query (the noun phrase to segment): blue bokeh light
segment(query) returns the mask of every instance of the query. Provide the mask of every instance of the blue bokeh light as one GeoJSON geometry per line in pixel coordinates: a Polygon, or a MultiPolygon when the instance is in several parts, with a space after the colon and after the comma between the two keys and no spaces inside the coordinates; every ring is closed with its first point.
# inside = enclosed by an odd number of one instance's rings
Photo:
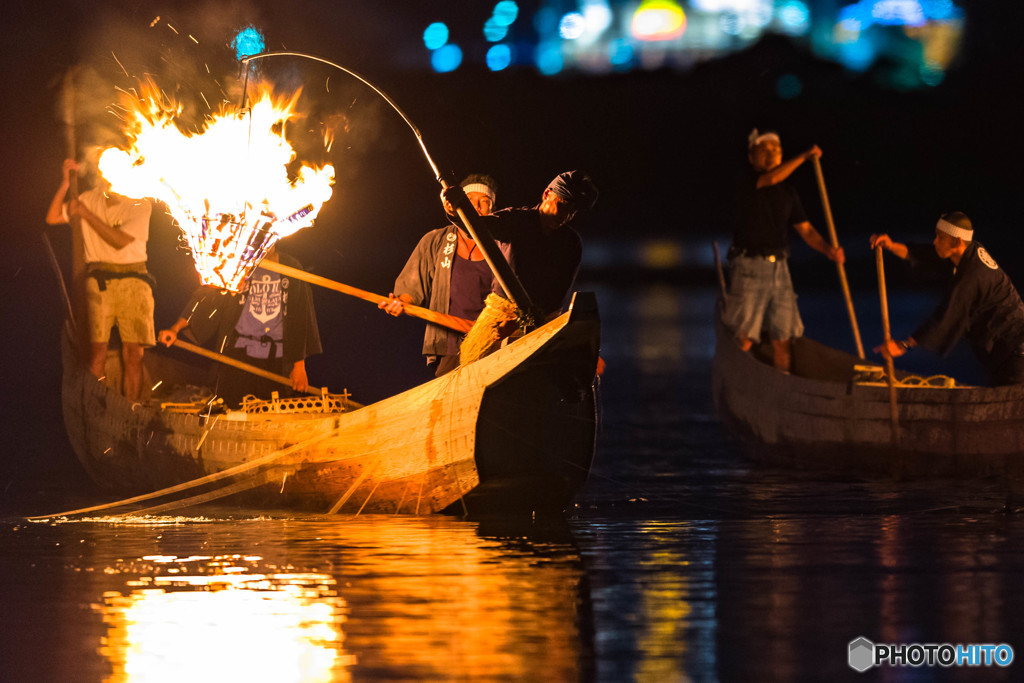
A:
{"type": "Polygon", "coordinates": [[[461,48],[451,42],[432,52],[431,57],[431,63],[432,67],[436,72],[443,73],[451,72],[458,68],[461,64],[463,56],[461,48]]]}
{"type": "Polygon", "coordinates": [[[446,24],[439,22],[434,22],[427,27],[423,34],[424,45],[430,50],[435,50],[440,48],[447,43],[449,36],[449,30],[446,24]]]}
{"type": "Polygon", "coordinates": [[[491,71],[500,71],[505,69],[511,64],[512,58],[512,52],[510,47],[506,44],[497,44],[490,47],[486,54],[486,64],[491,71]]]}
{"type": "Polygon", "coordinates": [[[810,14],[808,6],[801,0],[788,0],[777,8],[777,15],[785,32],[792,35],[803,35],[809,30],[810,24],[810,14]]]}
{"type": "Polygon", "coordinates": [[[517,3],[512,0],[502,0],[495,5],[492,15],[493,21],[498,25],[508,27],[515,21],[518,16],[519,9],[517,3]]]}
{"type": "Polygon", "coordinates": [[[776,83],[776,93],[781,99],[788,100],[795,99],[802,93],[803,85],[799,77],[791,73],[787,73],[780,76],[776,83]]]}
{"type": "Polygon", "coordinates": [[[610,42],[608,47],[609,51],[609,60],[612,65],[618,69],[627,69],[632,65],[634,58],[634,50],[631,42],[625,39],[620,38],[610,42]]]}
{"type": "Polygon", "coordinates": [[[559,14],[549,7],[543,7],[535,12],[533,19],[534,28],[539,35],[543,37],[549,36],[556,31],[560,18],[559,14]]]}
{"type": "Polygon", "coordinates": [[[874,61],[876,54],[874,47],[866,40],[859,40],[855,42],[839,46],[838,55],[840,62],[848,68],[854,71],[865,71],[874,61]]]}
{"type": "Polygon", "coordinates": [[[489,42],[497,42],[504,39],[508,32],[508,26],[497,23],[494,17],[490,17],[484,24],[483,32],[485,39],[489,42]]]}
{"type": "Polygon", "coordinates": [[[586,23],[583,15],[578,12],[571,12],[564,15],[559,24],[559,36],[566,40],[575,40],[581,37],[586,29],[586,23]]]}
{"type": "Polygon", "coordinates": [[[261,54],[265,49],[265,41],[261,32],[254,27],[250,26],[240,31],[233,40],[231,45],[235,49],[236,59],[242,59],[252,55],[261,54]]]}
{"type": "Polygon", "coordinates": [[[920,68],[919,73],[921,80],[925,85],[934,87],[942,83],[945,77],[945,74],[941,67],[933,62],[926,61],[920,68]]]}
{"type": "Polygon", "coordinates": [[[536,64],[539,71],[544,75],[554,75],[562,71],[564,64],[560,46],[557,42],[546,42],[537,46],[536,53],[536,64]]]}

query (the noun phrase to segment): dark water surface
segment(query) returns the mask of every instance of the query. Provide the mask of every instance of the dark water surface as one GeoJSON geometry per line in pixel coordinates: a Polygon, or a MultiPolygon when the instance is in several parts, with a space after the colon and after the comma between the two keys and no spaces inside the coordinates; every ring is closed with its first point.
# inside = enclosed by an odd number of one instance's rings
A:
{"type": "MultiPolygon", "coordinates": [[[[165,681],[497,680],[564,681],[1023,680],[1022,661],[1005,668],[878,668],[859,675],[847,665],[847,643],[861,635],[876,643],[1006,643],[1017,649],[1024,631],[1024,519],[1016,493],[1000,480],[903,482],[773,469],[747,463],[714,417],[710,399],[713,289],[640,286],[597,289],[603,316],[602,354],[609,366],[603,381],[598,459],[591,480],[564,518],[463,520],[449,517],[363,516],[345,519],[207,507],[180,517],[28,521],[22,517],[95,501],[67,495],[67,483],[20,501],[6,494],[0,526],[0,598],[5,624],[0,646],[0,681],[165,681]]],[[[800,297],[810,336],[851,347],[837,295],[822,292],[800,297]]],[[[910,317],[922,304],[913,296],[893,301],[894,321],[910,317]]],[[[879,337],[877,321],[861,320],[866,347],[879,337]]],[[[857,303],[866,316],[877,300],[865,295],[857,303]]]]}

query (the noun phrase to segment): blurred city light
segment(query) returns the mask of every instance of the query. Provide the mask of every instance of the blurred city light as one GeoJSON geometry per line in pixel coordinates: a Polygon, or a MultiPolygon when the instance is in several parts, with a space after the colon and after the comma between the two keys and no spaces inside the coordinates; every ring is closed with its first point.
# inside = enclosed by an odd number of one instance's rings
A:
{"type": "Polygon", "coordinates": [[[810,13],[806,4],[800,0],[788,0],[778,7],[776,13],[782,32],[792,36],[804,35],[810,30],[810,13]]]}
{"type": "Polygon", "coordinates": [[[791,73],[781,75],[776,84],[776,92],[781,99],[789,100],[798,97],[802,92],[803,86],[799,77],[791,73]]]}
{"type": "Polygon", "coordinates": [[[572,12],[563,16],[559,24],[559,34],[561,38],[568,40],[575,40],[581,37],[586,29],[586,25],[584,17],[580,12],[572,12]]]}
{"type": "MultiPolygon", "coordinates": [[[[681,70],[751,47],[768,34],[780,34],[791,40],[793,47],[837,63],[854,72],[865,72],[880,60],[893,65],[874,77],[880,84],[899,89],[931,87],[941,83],[959,51],[965,30],[964,11],[950,0],[688,0],[540,0],[530,14],[521,16],[522,8],[512,0],[498,1],[473,45],[466,45],[465,59],[483,61],[492,72],[513,67],[532,68],[548,76],[564,73],[597,75],[613,71],[668,68],[681,70]],[[526,22],[510,40],[510,26],[522,17],[526,22]],[[533,55],[516,60],[511,44],[517,45],[519,55],[533,55]]],[[[458,46],[437,55],[449,42],[448,26],[439,22],[428,26],[423,37],[434,71],[454,71],[465,56],[458,46]]],[[[801,90],[787,80],[777,80],[780,98],[801,90]]]]}
{"type": "Polygon", "coordinates": [[[449,43],[434,51],[431,56],[431,65],[436,72],[445,73],[453,71],[460,66],[463,58],[462,51],[457,45],[449,43]]]}
{"type": "Polygon", "coordinates": [[[493,16],[484,23],[483,32],[485,39],[489,42],[497,42],[502,40],[508,35],[508,25],[498,23],[493,16]]]}
{"type": "Polygon", "coordinates": [[[639,40],[652,41],[669,40],[681,36],[686,29],[686,17],[678,3],[671,0],[643,0],[635,12],[632,22],[632,36],[639,40]]]}
{"type": "Polygon", "coordinates": [[[512,56],[511,48],[505,44],[498,44],[493,46],[487,51],[486,60],[486,64],[491,71],[500,71],[506,68],[511,64],[512,56]]]}
{"type": "Polygon", "coordinates": [[[435,50],[440,48],[447,43],[449,35],[449,31],[446,24],[440,22],[436,22],[429,25],[425,30],[423,34],[424,45],[430,50],[435,50]]]}
{"type": "Polygon", "coordinates": [[[536,63],[539,71],[545,75],[553,75],[558,73],[564,68],[564,63],[560,45],[553,42],[548,42],[537,45],[536,58],[536,63]]]}
{"type": "Polygon", "coordinates": [[[516,3],[512,0],[502,0],[495,5],[492,15],[492,18],[496,24],[507,27],[512,25],[518,16],[519,9],[516,3]]]}

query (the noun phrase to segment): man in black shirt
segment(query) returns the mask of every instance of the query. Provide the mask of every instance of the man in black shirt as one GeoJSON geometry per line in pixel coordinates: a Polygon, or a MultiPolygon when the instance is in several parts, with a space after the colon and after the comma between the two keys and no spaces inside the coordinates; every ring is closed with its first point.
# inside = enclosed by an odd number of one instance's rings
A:
{"type": "Polygon", "coordinates": [[[748,157],[751,167],[741,183],[737,199],[734,237],[729,251],[731,286],[723,321],[733,332],[741,348],[747,351],[759,340],[765,327],[772,342],[773,365],[788,373],[791,361],[791,340],[804,332],[787,263],[791,227],[812,248],[839,264],[844,262],[843,250],[828,243],[807,220],[797,191],[784,181],[807,159],[821,156],[821,150],[816,146],[797,156],[783,161],[779,136],[773,132],[760,133],[755,129],[748,138],[748,157]]]}
{"type": "MultiPolygon", "coordinates": [[[[917,345],[946,356],[960,339],[966,336],[974,352],[996,385],[1024,384],[1024,304],[1010,280],[982,245],[973,241],[973,227],[969,218],[960,211],[942,215],[937,223],[933,243],[935,255],[954,264],[954,272],[944,298],[930,316],[910,337],[903,341],[890,340],[874,350],[896,358],[917,345]]],[[[894,242],[887,234],[871,236],[871,248],[879,246],[912,263],[923,260],[925,255],[918,246],[894,242]]]]}
{"type": "MultiPolygon", "coordinates": [[[[568,302],[581,260],[583,242],[575,228],[576,219],[592,209],[598,199],[598,189],[588,174],[579,170],[563,172],[555,177],[542,192],[539,204],[528,208],[507,208],[489,215],[473,218],[474,224],[483,227],[498,241],[503,255],[532,301],[536,323],[541,323],[556,317],[568,302]]],[[[456,188],[450,188],[443,193],[444,201],[465,207],[465,196],[456,188]]],[[[493,293],[502,293],[497,281],[492,288],[493,293]]]]}

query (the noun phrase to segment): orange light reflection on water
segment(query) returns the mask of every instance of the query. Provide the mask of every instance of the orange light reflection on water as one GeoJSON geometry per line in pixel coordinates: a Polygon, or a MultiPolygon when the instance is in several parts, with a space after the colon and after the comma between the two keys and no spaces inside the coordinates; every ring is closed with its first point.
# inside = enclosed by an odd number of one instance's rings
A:
{"type": "Polygon", "coordinates": [[[127,582],[128,592],[107,591],[98,607],[108,631],[99,650],[112,669],[108,682],[139,681],[226,680],[293,682],[343,681],[351,679],[348,669],[356,659],[344,653],[342,626],[346,610],[344,600],[337,595],[334,578],[320,573],[251,573],[259,557],[201,557],[147,556],[134,563],[133,571],[150,564],[153,573],[127,582]]]}
{"type": "Polygon", "coordinates": [[[586,677],[592,648],[588,593],[576,550],[564,526],[550,532],[526,526],[511,529],[444,518],[370,515],[356,518],[220,520],[206,517],[103,518],[53,522],[74,534],[83,534],[84,573],[107,633],[96,647],[112,682],[145,680],[344,681],[360,675],[405,680],[578,680],[586,677]]]}

